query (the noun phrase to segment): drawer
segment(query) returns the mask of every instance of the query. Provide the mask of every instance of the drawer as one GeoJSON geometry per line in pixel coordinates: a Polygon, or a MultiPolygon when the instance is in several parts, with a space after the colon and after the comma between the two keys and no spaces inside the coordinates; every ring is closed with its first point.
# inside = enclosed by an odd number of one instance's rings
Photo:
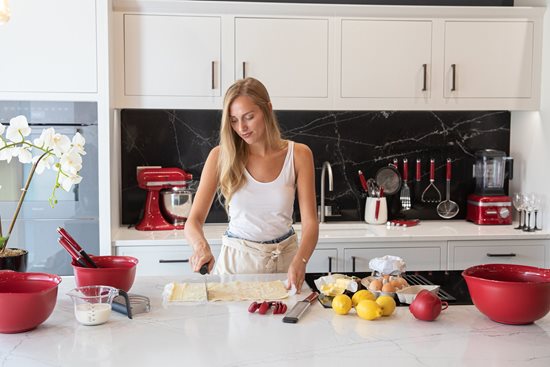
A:
{"type": "Polygon", "coordinates": [[[540,267],[545,267],[545,244],[536,242],[529,244],[506,244],[506,241],[483,241],[490,243],[485,243],[462,241],[453,241],[449,249],[449,268],[455,270],[462,270],[474,265],[490,263],[508,263],[526,265],[540,267]]]}
{"type": "Polygon", "coordinates": [[[307,265],[306,271],[312,273],[318,273],[333,272],[338,271],[337,266],[337,259],[338,253],[337,249],[316,249],[313,253],[307,265]]]}
{"type": "Polygon", "coordinates": [[[446,255],[446,246],[442,243],[440,244],[431,246],[399,247],[348,248],[344,249],[344,268],[346,272],[370,272],[369,266],[369,262],[372,258],[381,257],[387,255],[392,255],[400,257],[406,262],[406,271],[419,270],[444,270],[446,255]]]}
{"type": "MultiPolygon", "coordinates": [[[[191,247],[187,246],[124,246],[115,248],[117,255],[132,256],[139,259],[139,263],[137,267],[137,276],[158,275],[181,275],[193,273],[189,263],[189,259],[193,253],[191,247]]],[[[220,251],[220,246],[211,246],[214,257],[217,258],[220,251]]]]}

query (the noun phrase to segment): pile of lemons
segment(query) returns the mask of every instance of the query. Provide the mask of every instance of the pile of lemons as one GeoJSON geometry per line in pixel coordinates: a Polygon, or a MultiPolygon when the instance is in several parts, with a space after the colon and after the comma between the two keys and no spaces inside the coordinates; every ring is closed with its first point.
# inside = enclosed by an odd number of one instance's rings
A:
{"type": "Polygon", "coordinates": [[[332,308],[335,313],[341,315],[347,315],[353,307],[354,307],[358,316],[363,319],[368,320],[374,320],[384,316],[390,316],[394,311],[396,307],[396,303],[392,296],[382,295],[377,298],[376,295],[369,291],[364,289],[356,292],[351,298],[345,294],[341,294],[334,297],[332,303],[332,308]]]}

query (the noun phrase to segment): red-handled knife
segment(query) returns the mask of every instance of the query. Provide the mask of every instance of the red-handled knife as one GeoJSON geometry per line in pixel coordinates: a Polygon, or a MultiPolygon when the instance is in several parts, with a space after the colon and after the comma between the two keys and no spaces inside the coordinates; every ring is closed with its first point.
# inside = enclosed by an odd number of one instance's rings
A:
{"type": "Polygon", "coordinates": [[[367,192],[368,192],[368,189],[367,182],[362,171],[360,170],[359,169],[358,173],[360,181],[364,191],[367,192]]]}

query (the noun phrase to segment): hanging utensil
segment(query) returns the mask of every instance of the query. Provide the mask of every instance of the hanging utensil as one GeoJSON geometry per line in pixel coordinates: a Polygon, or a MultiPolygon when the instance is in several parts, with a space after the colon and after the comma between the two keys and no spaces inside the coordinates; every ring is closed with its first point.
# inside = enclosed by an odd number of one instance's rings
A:
{"type": "Polygon", "coordinates": [[[383,188],[386,195],[391,195],[395,194],[400,190],[401,184],[401,176],[396,166],[392,164],[388,164],[388,166],[383,167],[378,170],[375,176],[375,179],[379,187],[383,188]]]}
{"type": "Polygon", "coordinates": [[[446,164],[446,200],[438,204],[437,208],[437,212],[439,216],[445,219],[450,219],[454,217],[458,214],[459,210],[459,205],[455,202],[450,200],[450,192],[451,170],[451,160],[452,159],[448,158],[446,164]]]}
{"type": "Polygon", "coordinates": [[[408,179],[408,162],[407,158],[403,158],[403,168],[402,185],[400,195],[400,199],[403,210],[407,210],[411,208],[411,204],[410,189],[407,183],[408,179]]]}
{"type": "Polygon", "coordinates": [[[434,183],[435,179],[435,161],[432,157],[430,160],[430,182],[423,192],[421,196],[422,202],[427,203],[439,203],[441,200],[441,193],[434,183]]]}

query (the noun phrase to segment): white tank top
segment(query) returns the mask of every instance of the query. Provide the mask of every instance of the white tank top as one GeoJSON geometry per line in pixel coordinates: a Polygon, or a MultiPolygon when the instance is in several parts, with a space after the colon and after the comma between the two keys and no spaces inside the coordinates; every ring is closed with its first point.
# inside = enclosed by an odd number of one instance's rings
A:
{"type": "Polygon", "coordinates": [[[288,233],[291,228],[296,186],[293,154],[294,142],[289,141],[287,154],[281,171],[275,180],[267,183],[259,182],[252,177],[246,168],[244,172],[247,181],[232,197],[229,207],[229,223],[228,230],[231,234],[244,239],[257,242],[273,240],[288,233]]]}

